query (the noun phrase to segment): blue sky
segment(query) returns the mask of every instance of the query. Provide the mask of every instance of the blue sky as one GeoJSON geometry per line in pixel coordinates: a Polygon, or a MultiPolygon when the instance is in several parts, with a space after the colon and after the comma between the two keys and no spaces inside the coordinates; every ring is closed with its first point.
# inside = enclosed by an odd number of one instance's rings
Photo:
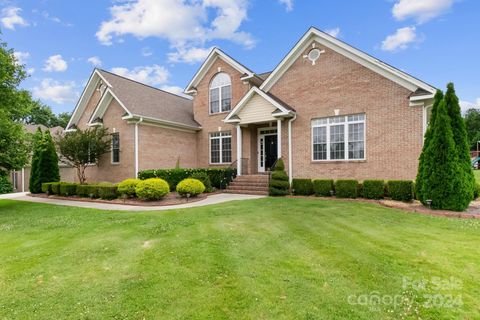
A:
{"type": "Polygon", "coordinates": [[[439,88],[444,88],[449,81],[453,81],[463,106],[480,106],[480,23],[480,0],[343,0],[329,1],[285,0],[137,0],[121,1],[77,0],[0,0],[0,26],[3,38],[16,52],[17,59],[26,65],[31,77],[22,86],[32,91],[34,96],[50,106],[55,112],[72,111],[94,65],[164,89],[179,93],[190,80],[211,47],[217,46],[256,72],[271,71],[311,25],[328,32],[344,41],[439,88]]]}

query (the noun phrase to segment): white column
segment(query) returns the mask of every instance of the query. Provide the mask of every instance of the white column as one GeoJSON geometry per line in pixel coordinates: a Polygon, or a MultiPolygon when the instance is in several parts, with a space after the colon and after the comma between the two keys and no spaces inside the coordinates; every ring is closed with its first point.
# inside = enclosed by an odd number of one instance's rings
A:
{"type": "Polygon", "coordinates": [[[290,185],[292,183],[293,177],[293,168],[292,149],[292,123],[296,118],[296,113],[293,118],[288,121],[288,173],[290,185]]]}
{"type": "Polygon", "coordinates": [[[282,121],[283,120],[279,119],[277,121],[277,157],[278,159],[281,158],[282,152],[282,133],[281,135],[282,127],[282,121]]]}
{"type": "Polygon", "coordinates": [[[25,192],[25,170],[23,166],[22,169],[22,192],[25,192]]]}
{"type": "Polygon", "coordinates": [[[242,173],[242,133],[241,126],[239,125],[237,125],[237,175],[241,175],[242,173]]]}
{"type": "Polygon", "coordinates": [[[138,178],[139,167],[138,150],[138,123],[139,122],[135,123],[134,132],[134,157],[135,165],[134,163],[135,169],[135,178],[138,178]]]}

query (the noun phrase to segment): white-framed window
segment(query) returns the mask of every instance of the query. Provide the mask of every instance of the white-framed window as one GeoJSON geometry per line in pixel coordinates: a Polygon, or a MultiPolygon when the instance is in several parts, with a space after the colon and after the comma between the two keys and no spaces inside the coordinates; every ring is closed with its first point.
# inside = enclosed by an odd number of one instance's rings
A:
{"type": "Polygon", "coordinates": [[[209,92],[210,98],[210,105],[209,110],[210,114],[231,111],[231,99],[232,95],[231,88],[231,77],[227,74],[222,72],[215,75],[210,84],[209,92]]]}
{"type": "Polygon", "coordinates": [[[230,131],[223,132],[217,132],[209,134],[210,138],[210,164],[218,164],[231,163],[232,159],[232,146],[231,142],[232,140],[232,136],[230,131]]]}
{"type": "Polygon", "coordinates": [[[113,134],[112,132],[112,163],[119,163],[120,161],[120,136],[118,132],[114,132],[113,134]]]}
{"type": "Polygon", "coordinates": [[[354,114],[356,115],[339,116],[324,118],[312,119],[312,160],[317,161],[340,160],[365,160],[365,114],[354,114]]]}

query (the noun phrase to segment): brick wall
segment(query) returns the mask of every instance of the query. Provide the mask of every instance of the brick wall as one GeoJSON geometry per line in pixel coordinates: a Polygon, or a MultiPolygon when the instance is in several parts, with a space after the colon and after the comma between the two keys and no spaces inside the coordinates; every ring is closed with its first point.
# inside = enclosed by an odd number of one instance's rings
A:
{"type": "MultiPolygon", "coordinates": [[[[423,113],[421,107],[410,107],[408,98],[410,91],[351,60],[327,48],[317,45],[325,51],[315,65],[303,58],[303,53],[269,91],[296,109],[297,117],[292,126],[293,158],[293,176],[311,178],[354,178],[362,180],[369,178],[396,179],[415,179],[418,161],[423,141],[423,113]],[[366,160],[358,162],[339,161],[323,162],[313,162],[311,147],[311,118],[334,116],[334,109],[340,109],[340,115],[366,113],[366,160]]],[[[287,163],[287,121],[283,125],[282,154],[287,163]]]]}

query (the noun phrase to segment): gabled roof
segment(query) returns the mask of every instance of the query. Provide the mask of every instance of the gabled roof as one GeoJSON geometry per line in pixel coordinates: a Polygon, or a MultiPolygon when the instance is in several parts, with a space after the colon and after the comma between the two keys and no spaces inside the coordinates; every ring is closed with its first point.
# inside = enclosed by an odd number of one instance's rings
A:
{"type": "Polygon", "coordinates": [[[427,93],[424,98],[431,98],[437,89],[432,86],[404,72],[385,63],[362,51],[357,49],[338,39],[313,27],[311,27],[277,66],[259,87],[267,93],[297,59],[314,41],[351,59],[369,69],[380,74],[385,77],[408,89],[413,92],[415,92],[420,89],[427,93]]]}
{"type": "Polygon", "coordinates": [[[208,71],[214,62],[219,58],[221,59],[243,74],[245,79],[256,78],[261,81],[261,79],[251,70],[215,46],[209,54],[206,59],[195,74],[190,82],[187,86],[184,92],[188,94],[194,93],[196,88],[205,75],[208,71]]]}
{"type": "Polygon", "coordinates": [[[193,103],[191,99],[185,98],[141,83],[115,74],[101,69],[95,69],[69,122],[68,128],[77,123],[81,115],[85,110],[86,103],[89,99],[101,80],[106,84],[106,88],[102,96],[90,118],[89,124],[93,124],[94,120],[98,118],[102,118],[111,102],[114,98],[124,109],[127,117],[132,118],[145,118],[155,122],[194,129],[199,129],[200,125],[193,119],[193,103]]]}
{"type": "Polygon", "coordinates": [[[276,108],[272,115],[276,117],[290,117],[295,114],[295,110],[290,106],[273,95],[268,93],[264,92],[257,87],[253,86],[238,103],[227,116],[223,121],[229,123],[229,122],[234,123],[241,121],[238,115],[239,113],[248,103],[256,94],[260,96],[267,101],[274,107],[276,108]]]}

